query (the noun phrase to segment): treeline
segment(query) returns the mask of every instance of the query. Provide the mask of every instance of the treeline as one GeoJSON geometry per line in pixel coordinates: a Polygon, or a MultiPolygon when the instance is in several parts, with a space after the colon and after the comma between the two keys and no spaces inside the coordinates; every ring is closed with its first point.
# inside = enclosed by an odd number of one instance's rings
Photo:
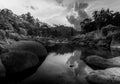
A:
{"type": "Polygon", "coordinates": [[[82,27],[82,31],[85,33],[97,30],[99,30],[104,29],[102,28],[108,25],[120,26],[120,12],[115,12],[109,9],[102,9],[100,10],[94,11],[92,15],[92,18],[88,18],[84,20],[80,23],[82,27]]]}
{"type": "Polygon", "coordinates": [[[81,29],[81,33],[80,35],[73,38],[73,43],[77,45],[83,45],[93,47],[105,47],[110,48],[112,46],[116,46],[120,45],[120,12],[115,12],[108,9],[100,9],[102,10],[95,11],[93,12],[92,17],[93,18],[88,18],[84,19],[81,23],[80,21],[81,29]]]}
{"type": "Polygon", "coordinates": [[[77,31],[71,27],[66,26],[62,25],[57,25],[51,26],[46,23],[39,21],[39,19],[35,19],[29,12],[25,14],[19,15],[14,14],[11,10],[7,9],[4,9],[0,10],[0,32],[1,36],[0,34],[1,38],[0,39],[3,39],[4,37],[17,40],[20,38],[31,37],[31,38],[34,37],[44,37],[59,38],[69,38],[76,34],[77,31]]]}

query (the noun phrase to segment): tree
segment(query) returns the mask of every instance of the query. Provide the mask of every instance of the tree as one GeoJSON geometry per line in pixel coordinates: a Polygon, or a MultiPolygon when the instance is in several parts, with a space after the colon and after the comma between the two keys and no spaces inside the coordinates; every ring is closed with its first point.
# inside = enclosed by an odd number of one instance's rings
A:
{"type": "Polygon", "coordinates": [[[27,19],[26,17],[26,21],[30,22],[31,24],[35,24],[35,20],[29,11],[26,15],[27,19]]]}
{"type": "Polygon", "coordinates": [[[91,18],[87,18],[85,19],[80,23],[82,31],[86,33],[89,32],[96,30],[97,30],[95,24],[96,24],[94,20],[93,22],[91,18]]]}
{"type": "Polygon", "coordinates": [[[113,12],[112,10],[106,9],[102,9],[98,11],[94,11],[92,16],[92,20],[91,21],[89,17],[89,20],[88,18],[84,20],[80,23],[82,28],[82,31],[87,32],[85,33],[90,32],[96,30],[101,30],[104,26],[111,25],[109,24],[116,26],[120,26],[120,12],[113,12]]]}
{"type": "Polygon", "coordinates": [[[108,9],[104,10],[106,9],[102,9],[99,11],[94,11],[93,14],[93,18],[96,24],[96,26],[98,29],[102,29],[101,28],[110,24],[112,24],[113,15],[113,11],[111,11],[108,9]]]}

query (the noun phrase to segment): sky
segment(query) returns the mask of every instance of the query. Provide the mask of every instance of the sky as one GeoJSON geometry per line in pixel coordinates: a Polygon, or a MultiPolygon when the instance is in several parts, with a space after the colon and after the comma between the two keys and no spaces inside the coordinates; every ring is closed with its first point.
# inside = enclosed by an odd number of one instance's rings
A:
{"type": "Polygon", "coordinates": [[[118,11],[120,10],[120,0],[0,0],[0,9],[7,8],[11,10],[16,14],[20,15],[29,12],[36,18],[37,18],[41,21],[46,22],[50,24],[56,24],[71,25],[75,27],[76,29],[80,30],[80,25],[79,23],[84,19],[91,16],[91,15],[94,10],[98,10],[102,8],[109,8],[113,10],[118,11]]]}

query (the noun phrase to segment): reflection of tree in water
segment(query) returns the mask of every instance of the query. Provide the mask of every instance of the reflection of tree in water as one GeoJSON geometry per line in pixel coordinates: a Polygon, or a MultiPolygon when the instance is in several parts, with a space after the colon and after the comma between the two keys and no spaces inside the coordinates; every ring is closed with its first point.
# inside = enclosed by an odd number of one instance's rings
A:
{"type": "Polygon", "coordinates": [[[63,54],[66,53],[72,52],[74,50],[72,48],[66,45],[64,45],[60,47],[57,51],[57,53],[63,54]]]}
{"type": "Polygon", "coordinates": [[[87,57],[92,55],[96,55],[101,56],[106,58],[110,58],[115,56],[119,56],[120,54],[120,50],[109,50],[100,48],[94,49],[95,48],[91,48],[85,47],[87,48],[84,47],[83,49],[83,47],[75,49],[77,48],[75,47],[73,47],[69,45],[65,45],[61,44],[62,45],[56,45],[52,47],[48,48],[50,49],[47,48],[48,52],[56,52],[58,54],[62,54],[72,52],[75,50],[80,50],[75,52],[77,52],[77,55],[79,51],[79,55],[80,54],[82,60],[83,60],[87,57]]]}
{"type": "Polygon", "coordinates": [[[76,80],[79,80],[77,81],[83,84],[87,84],[87,81],[85,79],[86,75],[93,69],[91,69],[86,65],[84,61],[80,59],[81,57],[81,51],[74,51],[73,56],[70,57],[67,62],[68,65],[73,72],[73,73],[76,78],[76,80]]]}
{"type": "Polygon", "coordinates": [[[47,49],[49,52],[56,52],[58,54],[62,54],[66,53],[73,52],[73,47],[69,46],[70,45],[66,45],[60,44],[62,45],[59,44],[57,45],[56,45],[52,47],[49,48],[49,50],[47,49]]]}

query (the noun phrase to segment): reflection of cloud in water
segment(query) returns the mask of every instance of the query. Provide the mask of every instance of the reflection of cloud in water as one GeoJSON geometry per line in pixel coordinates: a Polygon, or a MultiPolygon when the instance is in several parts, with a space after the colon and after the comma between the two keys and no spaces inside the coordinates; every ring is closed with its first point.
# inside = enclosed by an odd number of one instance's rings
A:
{"type": "Polygon", "coordinates": [[[27,80],[28,82],[32,84],[33,82],[33,84],[37,82],[39,82],[39,84],[41,84],[41,80],[42,80],[42,84],[47,83],[45,82],[53,84],[77,84],[75,79],[74,78],[73,74],[69,68],[68,67],[66,63],[69,58],[70,58],[73,53],[67,53],[62,55],[60,54],[53,53],[49,54],[44,62],[39,68],[37,72],[27,80]],[[54,80],[54,83],[53,82],[54,80]]]}
{"type": "Polygon", "coordinates": [[[85,78],[84,78],[89,71],[88,67],[81,59],[80,61],[81,53],[80,51],[76,51],[72,53],[67,53],[60,55],[62,54],[51,53],[48,55],[46,59],[43,63],[39,68],[35,74],[34,74],[23,82],[25,84],[36,84],[37,81],[37,84],[45,84],[49,83],[54,84],[87,84],[85,78]],[[67,66],[71,64],[74,64],[74,67],[71,68],[67,66]]]}
{"type": "Polygon", "coordinates": [[[67,64],[75,66],[73,65],[76,65],[75,61],[80,61],[81,53],[81,51],[74,51],[72,56],[68,59],[67,64]]]}
{"type": "Polygon", "coordinates": [[[85,78],[89,73],[90,72],[93,70],[88,66],[86,65],[84,61],[80,59],[81,57],[81,51],[74,51],[73,57],[72,55],[68,60],[67,63],[70,67],[74,74],[74,75],[79,82],[83,84],[87,84],[87,80],[86,82],[85,78]]]}

